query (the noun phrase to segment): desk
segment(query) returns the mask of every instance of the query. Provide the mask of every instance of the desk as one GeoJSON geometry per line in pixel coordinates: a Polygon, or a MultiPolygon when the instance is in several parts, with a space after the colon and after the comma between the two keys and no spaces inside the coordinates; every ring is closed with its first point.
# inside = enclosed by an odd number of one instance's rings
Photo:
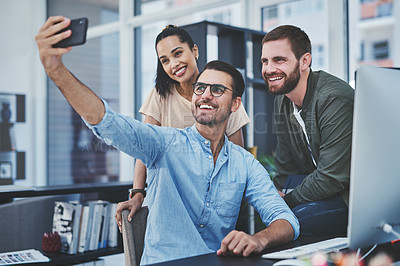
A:
{"type": "MultiPolygon", "coordinates": [[[[214,253],[210,253],[212,254],[208,254],[161,263],[153,264],[151,265],[170,266],[185,266],[189,265],[194,266],[259,266],[273,265],[276,260],[270,260],[262,259],[260,255],[254,255],[246,258],[242,257],[224,256],[219,256],[214,253]]],[[[400,242],[392,244],[388,243],[380,245],[365,259],[368,264],[369,259],[380,252],[384,252],[389,255],[393,257],[394,261],[400,261],[400,242]]],[[[265,250],[263,253],[284,249],[290,248],[330,238],[331,237],[324,236],[322,237],[301,237],[295,241],[283,246],[277,248],[265,250]]],[[[361,253],[364,254],[370,249],[363,249],[361,253]]]]}
{"type": "Polygon", "coordinates": [[[212,254],[207,254],[188,258],[171,261],[166,262],[162,263],[153,264],[151,265],[174,266],[185,266],[189,265],[194,266],[262,266],[271,265],[276,261],[270,260],[265,260],[258,256],[253,256],[246,258],[242,257],[220,256],[216,255],[216,253],[210,253],[212,254]]]}

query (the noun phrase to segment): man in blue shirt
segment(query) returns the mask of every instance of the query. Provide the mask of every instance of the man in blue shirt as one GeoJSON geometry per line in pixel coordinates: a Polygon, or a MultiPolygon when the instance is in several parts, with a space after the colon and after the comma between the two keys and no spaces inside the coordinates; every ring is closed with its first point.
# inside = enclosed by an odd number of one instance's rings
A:
{"type": "Polygon", "coordinates": [[[282,244],[297,238],[299,231],[298,221],[277,192],[266,171],[252,155],[240,147],[230,142],[224,134],[229,115],[240,107],[244,86],[244,82],[240,72],[230,65],[221,61],[211,61],[199,75],[193,87],[192,110],[196,123],[191,127],[184,129],[161,127],[146,124],[114,112],[87,87],[74,77],[62,63],[61,56],[68,52],[71,48],[52,48],[52,44],[66,38],[68,34],[55,34],[70,23],[62,17],[50,17],[36,36],[42,62],[47,73],[72,106],[82,117],[95,134],[107,143],[136,158],[142,160],[149,170],[147,180],[149,187],[148,199],[149,213],[145,238],[145,245],[141,264],[147,264],[215,252],[219,255],[233,254],[247,256],[254,252],[260,252],[267,247],[282,244]],[[259,213],[267,228],[253,235],[234,230],[242,199],[248,201],[259,213]]]}

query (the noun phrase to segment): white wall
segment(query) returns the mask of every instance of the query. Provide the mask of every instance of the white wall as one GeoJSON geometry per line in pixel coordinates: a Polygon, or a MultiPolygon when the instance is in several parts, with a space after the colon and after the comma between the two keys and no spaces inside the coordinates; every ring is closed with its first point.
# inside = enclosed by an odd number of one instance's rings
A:
{"type": "Polygon", "coordinates": [[[21,185],[44,185],[46,177],[46,145],[46,78],[45,73],[40,63],[36,45],[34,38],[39,29],[46,19],[46,0],[1,0],[0,7],[0,16],[1,20],[0,27],[1,38],[0,47],[0,92],[26,94],[26,123],[15,125],[16,143],[16,148],[21,151],[26,151],[26,179],[15,183],[21,185]]]}

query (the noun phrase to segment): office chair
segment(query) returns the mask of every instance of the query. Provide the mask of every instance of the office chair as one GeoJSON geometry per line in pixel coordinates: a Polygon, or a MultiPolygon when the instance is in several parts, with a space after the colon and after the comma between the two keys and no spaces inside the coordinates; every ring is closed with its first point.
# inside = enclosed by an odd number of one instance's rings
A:
{"type": "Polygon", "coordinates": [[[125,266],[139,266],[143,250],[145,233],[148,211],[148,207],[144,206],[139,209],[135,214],[131,222],[128,222],[128,216],[130,212],[129,210],[122,210],[122,232],[123,242],[125,261],[125,266]]]}

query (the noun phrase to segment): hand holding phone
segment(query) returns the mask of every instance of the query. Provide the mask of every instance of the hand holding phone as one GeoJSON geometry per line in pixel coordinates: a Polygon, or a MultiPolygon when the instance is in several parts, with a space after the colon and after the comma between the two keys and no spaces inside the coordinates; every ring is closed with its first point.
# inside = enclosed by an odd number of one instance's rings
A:
{"type": "Polygon", "coordinates": [[[86,41],[86,36],[88,25],[88,19],[85,17],[82,18],[72,19],[70,25],[66,28],[56,33],[57,34],[66,31],[70,29],[71,31],[71,36],[53,45],[54,48],[64,48],[72,46],[81,45],[85,43],[86,41]]]}

